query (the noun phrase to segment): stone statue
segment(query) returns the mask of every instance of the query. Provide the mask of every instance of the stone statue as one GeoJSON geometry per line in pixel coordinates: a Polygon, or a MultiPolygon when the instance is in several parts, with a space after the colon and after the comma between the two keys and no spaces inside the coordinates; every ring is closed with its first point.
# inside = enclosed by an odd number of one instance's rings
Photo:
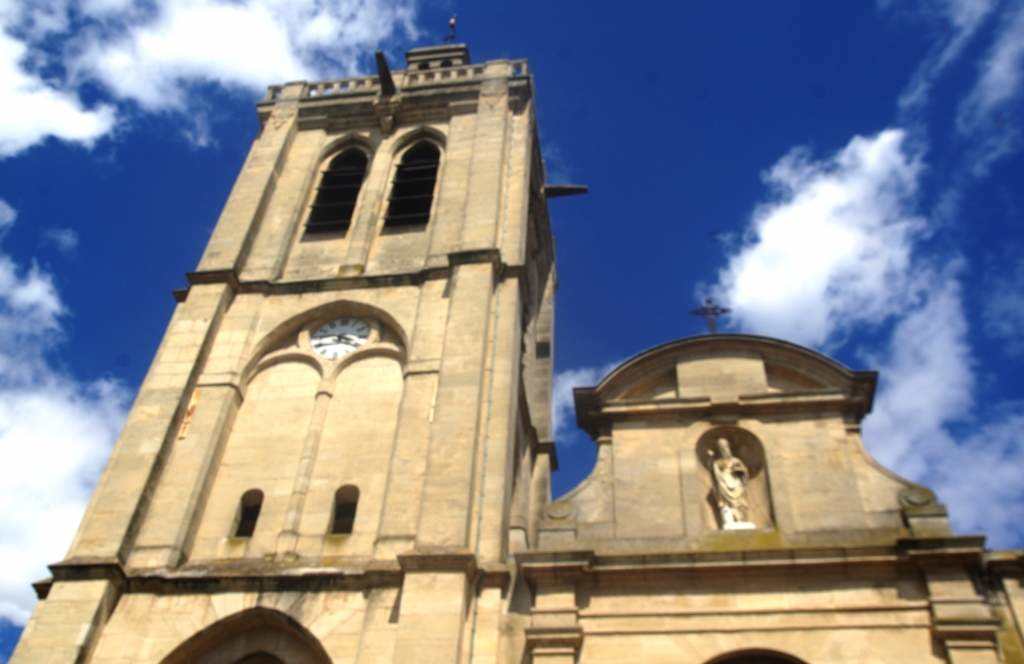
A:
{"type": "Polygon", "coordinates": [[[722,530],[752,529],[757,527],[749,519],[750,508],[747,497],[746,487],[749,480],[749,472],[742,460],[732,454],[729,441],[724,437],[716,440],[719,454],[712,465],[715,487],[715,497],[721,517],[722,530]]]}

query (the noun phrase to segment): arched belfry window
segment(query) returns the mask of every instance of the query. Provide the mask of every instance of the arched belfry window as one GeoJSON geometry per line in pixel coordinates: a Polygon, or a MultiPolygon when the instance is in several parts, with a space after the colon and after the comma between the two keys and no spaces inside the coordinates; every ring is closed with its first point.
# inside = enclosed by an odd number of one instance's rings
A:
{"type": "Polygon", "coordinates": [[[349,534],[353,532],[359,497],[359,491],[357,487],[350,485],[346,485],[338,489],[335,494],[330,534],[349,534]]]}
{"type": "Polygon", "coordinates": [[[250,489],[244,493],[240,501],[237,523],[234,534],[235,537],[246,538],[251,537],[254,533],[261,509],[263,500],[263,492],[258,489],[250,489]]]}
{"type": "Polygon", "coordinates": [[[320,181],[306,227],[308,233],[332,232],[345,231],[349,227],[361,185],[366,173],[368,160],[366,154],[361,150],[353,148],[341,153],[331,160],[320,181]]]}
{"type": "Polygon", "coordinates": [[[429,141],[421,141],[405,152],[395,173],[385,223],[385,227],[405,227],[426,225],[429,219],[440,159],[440,150],[429,141]]]}

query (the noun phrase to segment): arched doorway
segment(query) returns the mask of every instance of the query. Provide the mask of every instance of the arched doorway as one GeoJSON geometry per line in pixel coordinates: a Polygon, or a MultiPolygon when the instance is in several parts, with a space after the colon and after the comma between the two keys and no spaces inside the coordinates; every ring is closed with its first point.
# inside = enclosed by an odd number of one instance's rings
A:
{"type": "Polygon", "coordinates": [[[203,629],[178,646],[172,653],[162,660],[162,664],[221,664],[227,662],[238,664],[331,664],[331,660],[317,639],[304,627],[289,616],[279,611],[263,608],[254,608],[227,617],[203,629]]]}
{"type": "Polygon", "coordinates": [[[270,654],[262,652],[258,652],[247,656],[237,662],[237,664],[285,664],[282,660],[270,654]]]}
{"type": "Polygon", "coordinates": [[[789,655],[775,651],[754,649],[729,653],[716,657],[705,664],[806,664],[805,662],[789,655]]]}

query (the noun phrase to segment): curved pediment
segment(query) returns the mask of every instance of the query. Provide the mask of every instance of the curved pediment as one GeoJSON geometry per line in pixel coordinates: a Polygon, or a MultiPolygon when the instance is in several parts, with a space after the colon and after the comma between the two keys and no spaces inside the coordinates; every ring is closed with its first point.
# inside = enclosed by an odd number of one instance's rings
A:
{"type": "Polygon", "coordinates": [[[846,533],[842,542],[891,542],[907,534],[907,526],[949,533],[945,513],[932,492],[881,467],[863,448],[858,421],[871,409],[877,374],[854,371],[817,352],[781,340],[749,335],[708,335],[665,343],[623,362],[594,387],[576,389],[577,423],[591,435],[598,448],[594,470],[580,485],[546,507],[541,528],[542,546],[579,546],[582,541],[625,550],[671,539],[695,548],[715,550],[741,542],[768,548],[838,540],[836,533],[846,533]]]}
{"type": "Polygon", "coordinates": [[[857,420],[870,411],[876,376],[875,372],[856,372],[817,352],[782,340],[752,335],[716,334],[676,340],[645,351],[624,362],[611,372],[596,387],[576,389],[577,417],[582,427],[590,429],[586,422],[602,407],[612,405],[620,407],[650,405],[716,403],[765,403],[828,395],[849,401],[857,420]]]}

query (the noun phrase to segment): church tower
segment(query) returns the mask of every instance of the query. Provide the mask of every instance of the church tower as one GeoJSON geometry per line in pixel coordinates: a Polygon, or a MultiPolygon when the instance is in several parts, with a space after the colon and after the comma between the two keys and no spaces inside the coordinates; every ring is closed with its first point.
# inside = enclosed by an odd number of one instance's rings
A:
{"type": "Polygon", "coordinates": [[[404,70],[392,72],[380,53],[377,76],[275,86],[258,105],[261,127],[196,271],[189,273],[170,324],[67,557],[39,589],[42,599],[14,657],[19,662],[133,661],[236,661],[226,654],[268,635],[287,640],[291,661],[464,661],[470,656],[494,660],[510,550],[526,547],[548,493],[554,261],[533,103],[533,85],[524,60],[472,63],[466,45],[411,49],[404,70]],[[268,628],[296,610],[306,617],[278,632],[268,628]]]}
{"type": "Polygon", "coordinates": [[[881,466],[864,448],[860,422],[871,411],[877,377],[781,340],[743,334],[710,334],[667,342],[629,358],[594,386],[575,390],[577,423],[594,440],[597,461],[589,477],[563,496],[550,496],[550,473],[557,466],[549,418],[552,385],[554,252],[546,199],[578,188],[546,185],[535,124],[533,83],[524,60],[472,63],[466,46],[453,44],[410,50],[403,70],[392,71],[379,53],[377,76],[273,86],[258,106],[261,127],[196,271],[192,273],[67,556],[36,589],[40,600],[12,660],[17,664],[410,664],[977,664],[1024,664],[1024,558],[1020,551],[987,551],[984,537],[955,535],[939,496],[881,466]]]}

